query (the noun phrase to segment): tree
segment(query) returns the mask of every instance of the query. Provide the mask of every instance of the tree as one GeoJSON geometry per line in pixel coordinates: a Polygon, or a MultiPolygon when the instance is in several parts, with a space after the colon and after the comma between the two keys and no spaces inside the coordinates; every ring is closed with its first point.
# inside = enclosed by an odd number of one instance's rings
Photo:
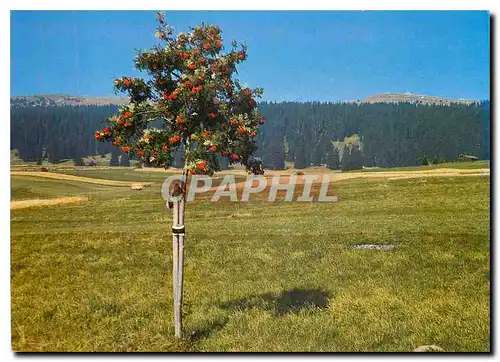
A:
{"type": "Polygon", "coordinates": [[[285,153],[283,140],[279,138],[275,139],[274,138],[272,143],[271,141],[267,146],[265,155],[264,164],[268,169],[279,170],[285,170],[285,153]]]}
{"type": "Polygon", "coordinates": [[[85,164],[84,159],[80,157],[81,158],[76,158],[72,161],[74,161],[74,165],[77,166],[85,166],[85,164]]]}
{"type": "Polygon", "coordinates": [[[294,168],[297,169],[303,169],[309,166],[308,162],[307,161],[307,157],[305,145],[303,138],[299,138],[297,142],[297,147],[295,151],[295,157],[294,168]]]}
{"type": "Polygon", "coordinates": [[[314,144],[314,147],[312,151],[312,155],[311,160],[313,165],[316,166],[320,166],[323,164],[323,160],[326,164],[325,155],[328,153],[327,150],[331,144],[330,140],[324,135],[319,135],[315,137],[315,138],[319,140],[314,144]]]}
{"type": "Polygon", "coordinates": [[[362,154],[358,146],[353,145],[349,152],[349,147],[346,145],[344,148],[341,164],[342,168],[342,171],[358,170],[363,168],[363,161],[362,154]]]}
{"type": "Polygon", "coordinates": [[[120,166],[125,167],[130,167],[130,160],[129,155],[125,153],[126,154],[121,155],[120,160],[120,166]]]}
{"type": "Polygon", "coordinates": [[[255,171],[253,173],[257,175],[262,175],[264,174],[264,170],[262,166],[263,163],[261,158],[257,157],[253,157],[249,158],[248,162],[249,166],[255,171]]]}
{"type": "Polygon", "coordinates": [[[334,170],[338,170],[340,167],[339,151],[334,147],[333,147],[331,151],[328,153],[327,158],[327,168],[334,170]]]}
{"type": "Polygon", "coordinates": [[[438,156],[434,156],[436,157],[433,157],[431,163],[434,165],[436,165],[443,162],[438,156]]]}
{"type": "Polygon", "coordinates": [[[119,166],[119,153],[120,153],[119,149],[113,148],[111,151],[110,167],[111,166],[119,166]]]}
{"type": "Polygon", "coordinates": [[[347,171],[351,162],[350,159],[350,151],[348,145],[345,145],[343,149],[341,161],[341,167],[342,171],[347,171]]]}
{"type": "Polygon", "coordinates": [[[46,154],[46,150],[43,148],[41,148],[38,153],[39,155],[37,159],[36,165],[42,165],[44,160],[46,160],[47,156],[46,154]]]}
{"type": "Polygon", "coordinates": [[[306,160],[305,150],[303,149],[298,149],[296,152],[296,156],[294,166],[294,168],[299,169],[303,169],[307,167],[308,167],[306,160]]]}
{"type": "Polygon", "coordinates": [[[420,156],[420,164],[423,165],[429,165],[429,160],[426,154],[422,152],[420,156]]]}
{"type": "Polygon", "coordinates": [[[174,212],[173,242],[174,246],[174,320],[176,337],[181,337],[181,317],[183,270],[184,212],[175,213],[175,210],[184,210],[186,188],[188,176],[196,174],[211,175],[220,169],[219,155],[227,157],[230,164],[239,163],[245,165],[248,172],[261,172],[249,160],[256,149],[255,138],[259,125],[265,122],[257,110],[255,97],[260,97],[263,91],[259,88],[251,89],[241,86],[239,80],[233,77],[237,65],[247,59],[246,47],[233,42],[230,50],[224,51],[220,27],[212,25],[202,25],[190,29],[189,33],[180,33],[174,36],[174,30],[165,21],[163,13],[157,13],[158,26],[156,36],[162,43],[149,50],[140,52],[134,60],[137,70],[148,73],[146,79],[135,77],[123,77],[115,79],[115,90],[129,94],[129,104],[119,107],[119,113],[107,118],[108,126],[95,132],[95,139],[102,141],[110,141],[124,152],[137,155],[152,166],[168,168],[173,164],[172,153],[180,147],[184,147],[184,171],[183,183],[175,185],[172,191],[178,198],[173,202],[174,212]]]}
{"type": "Polygon", "coordinates": [[[360,146],[353,146],[351,150],[351,155],[350,153],[351,159],[351,169],[362,169],[364,164],[363,159],[363,155],[361,151],[360,146]]]}

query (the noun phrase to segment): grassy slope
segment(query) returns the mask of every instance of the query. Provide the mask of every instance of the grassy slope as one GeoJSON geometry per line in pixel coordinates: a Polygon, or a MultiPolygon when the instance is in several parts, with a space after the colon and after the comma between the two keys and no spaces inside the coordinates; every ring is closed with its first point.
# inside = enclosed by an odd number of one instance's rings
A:
{"type": "MultiPolygon", "coordinates": [[[[387,171],[406,171],[419,170],[419,171],[436,169],[443,168],[466,169],[471,169],[490,168],[490,160],[478,160],[480,161],[468,162],[452,162],[426,166],[409,166],[405,167],[383,168],[376,168],[366,169],[362,171],[368,172],[387,171]]],[[[349,172],[355,172],[354,170],[349,172]]]]}
{"type": "Polygon", "coordinates": [[[448,351],[487,351],[489,347],[489,178],[483,177],[413,179],[395,181],[358,179],[333,184],[340,201],[336,203],[269,203],[256,199],[246,204],[224,202],[214,203],[199,199],[188,207],[184,306],[186,339],[174,341],[172,323],[170,217],[160,196],[159,184],[138,192],[124,188],[17,177],[12,177],[13,198],[68,196],[90,192],[92,197],[89,203],[12,211],[11,218],[12,341],[14,350],[85,351],[408,351],[422,344],[436,344],[448,351]],[[350,250],[349,246],[358,243],[393,243],[397,248],[391,252],[350,250]]]}
{"type": "Polygon", "coordinates": [[[122,168],[103,170],[88,168],[82,168],[75,170],[55,170],[56,172],[65,174],[88,177],[115,180],[133,181],[156,182],[162,183],[171,173],[165,172],[158,172],[136,171],[132,168],[122,168]]]}
{"type": "Polygon", "coordinates": [[[45,199],[66,196],[86,196],[91,197],[99,195],[99,197],[105,197],[105,194],[110,193],[110,194],[118,192],[120,188],[95,184],[90,184],[83,182],[60,180],[39,177],[25,176],[11,176],[11,200],[45,199]]]}

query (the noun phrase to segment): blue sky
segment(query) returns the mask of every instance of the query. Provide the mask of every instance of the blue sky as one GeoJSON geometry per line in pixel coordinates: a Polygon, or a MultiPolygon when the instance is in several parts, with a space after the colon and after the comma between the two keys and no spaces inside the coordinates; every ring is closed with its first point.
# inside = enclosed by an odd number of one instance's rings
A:
{"type": "MultiPolygon", "coordinates": [[[[250,86],[264,88],[264,100],[277,101],[331,101],[360,99],[375,93],[392,92],[408,92],[458,98],[489,99],[489,13],[484,11],[405,12],[317,11],[167,11],[165,19],[179,31],[183,31],[202,22],[216,24],[222,28],[225,44],[229,45],[232,40],[245,41],[248,46],[248,61],[240,65],[240,80],[250,86]]],[[[153,37],[156,25],[153,11],[12,11],[11,16],[11,95],[27,95],[45,93],[60,93],[101,96],[113,94],[112,81],[115,76],[138,75],[133,66],[134,48],[149,48],[158,41],[153,37]]]]}

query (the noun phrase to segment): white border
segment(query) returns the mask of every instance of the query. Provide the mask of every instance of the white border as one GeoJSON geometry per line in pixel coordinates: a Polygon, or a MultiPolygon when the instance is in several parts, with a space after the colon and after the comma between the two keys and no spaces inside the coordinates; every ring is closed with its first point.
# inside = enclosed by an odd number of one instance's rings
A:
{"type": "MultiPolygon", "coordinates": [[[[284,0],[272,2],[268,0],[238,1],[219,0],[215,2],[187,1],[124,1],[116,2],[99,0],[77,1],[61,1],[47,0],[42,2],[32,1],[17,1],[1,13],[2,42],[4,49],[8,49],[9,55],[0,58],[2,62],[3,82],[1,87],[2,93],[2,121],[8,124],[10,117],[10,15],[9,10],[38,10],[45,9],[68,10],[138,10],[139,4],[142,10],[168,9],[173,10],[193,10],[200,9],[221,10],[225,9],[238,10],[398,10],[490,10],[494,14],[498,14],[499,2],[479,0],[471,1],[451,1],[417,0],[406,2],[381,0],[374,2],[355,0],[336,2],[313,0],[294,2],[284,0]]],[[[2,270],[0,282],[1,297],[0,330],[0,357],[2,361],[11,360],[15,357],[11,351],[10,340],[10,232],[8,237],[2,238],[2,270]]],[[[2,195],[2,225],[5,230],[10,230],[10,213],[8,203],[10,199],[10,179],[8,154],[10,147],[10,126],[8,130],[1,133],[4,158],[0,156],[1,168],[5,186],[2,195]]],[[[332,355],[327,357],[337,360],[359,360],[365,358],[358,355],[332,355]]],[[[109,358],[122,358],[122,355],[97,356],[80,356],[78,358],[97,360],[103,360],[109,358]]],[[[493,359],[497,359],[499,347],[498,338],[499,333],[496,329],[494,344],[497,354],[493,359]]],[[[309,357],[302,355],[286,355],[281,358],[309,359],[309,357]]],[[[500,125],[494,129],[494,139],[500,139],[500,125]]],[[[462,355],[461,358],[484,358],[484,356],[462,355]]],[[[255,355],[256,358],[267,360],[272,356],[255,355]]],[[[67,360],[71,356],[57,356],[57,360],[67,360]]],[[[437,360],[437,356],[426,355],[427,360],[437,360]]],[[[500,150],[496,148],[494,154],[496,160],[500,155],[500,150]]],[[[498,38],[494,37],[495,49],[499,49],[498,38]]],[[[497,294],[499,290],[497,277],[495,280],[495,290],[497,294]]],[[[147,356],[154,359],[174,356],[147,356]]],[[[139,359],[144,356],[127,356],[128,358],[139,359]]],[[[498,206],[498,189],[494,200],[498,206]]],[[[497,74],[491,85],[497,84],[497,74]]],[[[494,217],[495,225],[498,220],[498,213],[494,217]]],[[[499,311],[497,309],[495,321],[497,320],[499,311]]],[[[496,104],[497,98],[490,100],[496,104]]],[[[495,25],[498,30],[498,18],[495,25]]],[[[399,355],[394,357],[398,358],[406,356],[399,355]]],[[[194,357],[184,356],[189,360],[194,357]]],[[[379,356],[385,359],[387,355],[379,356]]]]}

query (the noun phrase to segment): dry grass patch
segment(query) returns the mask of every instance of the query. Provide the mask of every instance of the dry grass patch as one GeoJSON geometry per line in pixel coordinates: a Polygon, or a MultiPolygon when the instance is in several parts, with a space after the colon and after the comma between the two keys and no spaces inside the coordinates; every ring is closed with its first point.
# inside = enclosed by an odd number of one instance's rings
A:
{"type": "Polygon", "coordinates": [[[35,199],[31,200],[11,201],[10,204],[10,210],[22,209],[32,207],[49,206],[63,204],[67,204],[83,202],[88,201],[88,197],[78,196],[72,197],[63,197],[51,199],[35,199]]]}

